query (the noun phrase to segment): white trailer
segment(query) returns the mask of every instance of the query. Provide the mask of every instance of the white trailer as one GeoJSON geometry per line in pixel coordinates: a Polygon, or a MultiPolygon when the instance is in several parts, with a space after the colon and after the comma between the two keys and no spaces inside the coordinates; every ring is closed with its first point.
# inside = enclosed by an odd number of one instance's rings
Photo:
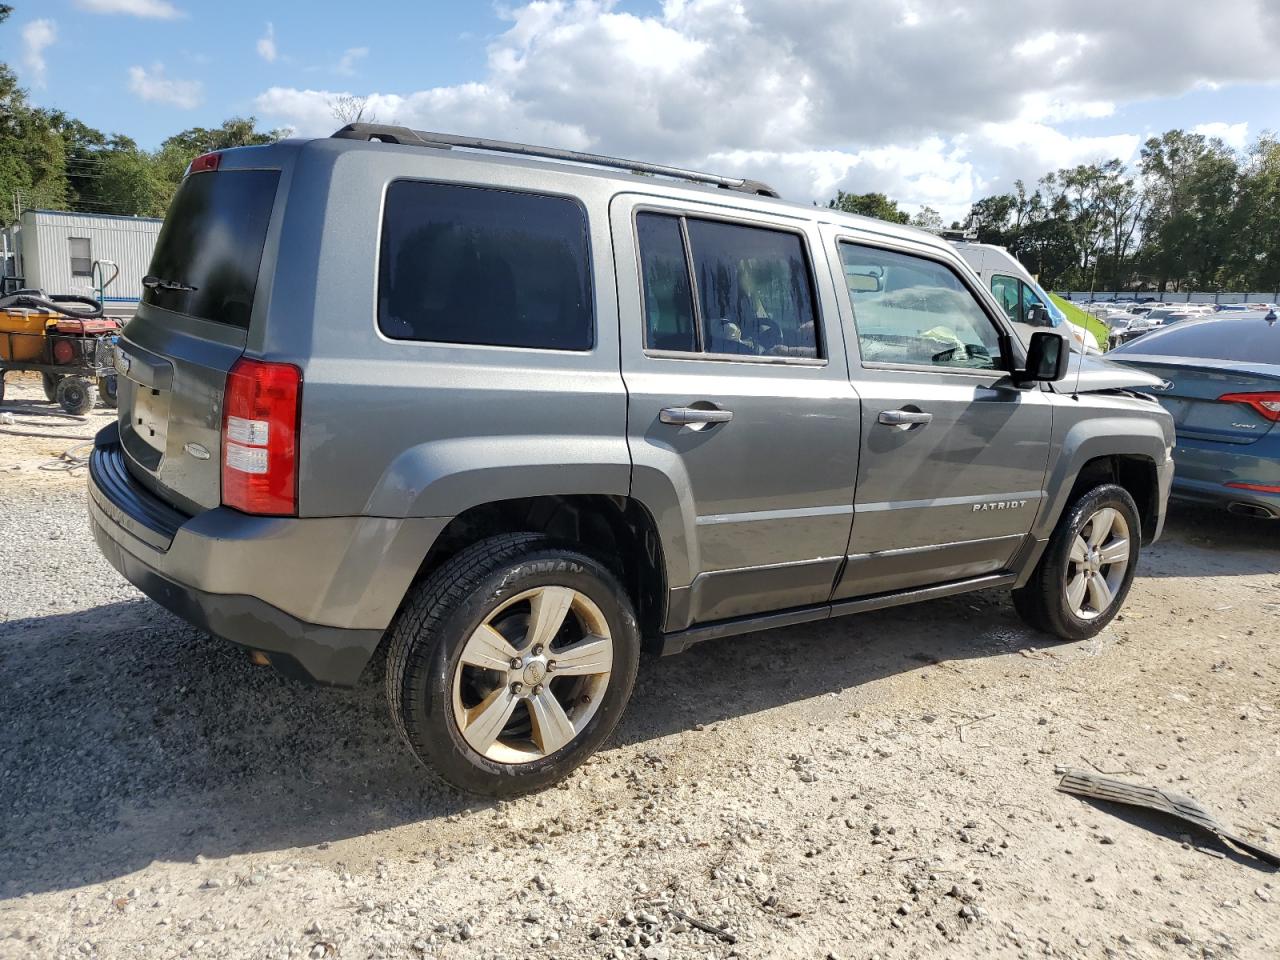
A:
{"type": "Polygon", "coordinates": [[[93,267],[94,261],[111,261],[119,267],[118,277],[106,290],[104,306],[115,315],[131,315],[142,295],[141,279],[147,272],[162,223],[161,219],[27,209],[17,227],[7,232],[11,250],[16,248],[16,259],[8,266],[11,273],[25,278],[25,285],[52,293],[97,296],[93,267]]]}

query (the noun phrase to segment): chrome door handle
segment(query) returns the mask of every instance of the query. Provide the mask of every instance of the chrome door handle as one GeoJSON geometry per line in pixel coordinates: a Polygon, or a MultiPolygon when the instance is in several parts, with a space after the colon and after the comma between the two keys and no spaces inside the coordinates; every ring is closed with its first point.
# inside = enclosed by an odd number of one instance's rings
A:
{"type": "Polygon", "coordinates": [[[733,411],[715,408],[685,407],[671,407],[663,408],[660,412],[660,421],[665,424],[676,425],[693,425],[714,424],[728,422],[733,419],[733,411]]]}
{"type": "Polygon", "coordinates": [[[922,425],[930,423],[934,417],[931,413],[906,410],[891,410],[879,412],[878,423],[895,426],[905,426],[922,425]]]}

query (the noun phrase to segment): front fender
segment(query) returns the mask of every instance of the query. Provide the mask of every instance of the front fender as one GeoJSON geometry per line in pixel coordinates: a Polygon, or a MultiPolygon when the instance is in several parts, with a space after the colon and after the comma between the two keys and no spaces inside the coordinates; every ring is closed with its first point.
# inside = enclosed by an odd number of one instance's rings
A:
{"type": "Polygon", "coordinates": [[[1169,485],[1164,478],[1169,472],[1173,439],[1172,420],[1166,416],[1087,416],[1078,420],[1065,429],[1058,444],[1056,459],[1047,479],[1046,488],[1049,494],[1044,501],[1032,532],[1036,539],[1046,540],[1067,506],[1069,497],[1082,469],[1090,460],[1110,456],[1135,456],[1149,459],[1155,467],[1160,483],[1158,513],[1162,518],[1169,485]]]}

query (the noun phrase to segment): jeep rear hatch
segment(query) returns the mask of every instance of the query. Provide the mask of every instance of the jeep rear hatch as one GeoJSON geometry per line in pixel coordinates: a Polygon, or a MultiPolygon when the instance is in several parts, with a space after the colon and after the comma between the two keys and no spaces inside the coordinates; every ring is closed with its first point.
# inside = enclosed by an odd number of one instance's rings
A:
{"type": "MultiPolygon", "coordinates": [[[[125,328],[118,351],[120,433],[130,473],[158,495],[191,514],[221,504],[223,404],[228,374],[244,352],[254,311],[263,254],[280,177],[277,169],[230,169],[218,160],[231,154],[209,154],[194,161],[174,197],[157,242],[138,312],[125,328]]],[[[235,152],[238,167],[260,147],[235,152]]]]}

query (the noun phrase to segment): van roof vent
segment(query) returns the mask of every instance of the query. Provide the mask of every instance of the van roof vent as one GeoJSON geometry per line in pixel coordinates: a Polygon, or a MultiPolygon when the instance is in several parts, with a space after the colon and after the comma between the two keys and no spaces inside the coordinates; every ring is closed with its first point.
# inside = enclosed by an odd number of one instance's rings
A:
{"type": "Polygon", "coordinates": [[[333,138],[383,142],[443,149],[459,148],[478,151],[502,153],[605,167],[635,173],[673,178],[755,195],[779,198],[778,192],[765,183],[753,180],[727,177],[669,166],[563,149],[496,140],[413,130],[403,126],[365,123],[351,123],[332,134],[333,138]]]}

